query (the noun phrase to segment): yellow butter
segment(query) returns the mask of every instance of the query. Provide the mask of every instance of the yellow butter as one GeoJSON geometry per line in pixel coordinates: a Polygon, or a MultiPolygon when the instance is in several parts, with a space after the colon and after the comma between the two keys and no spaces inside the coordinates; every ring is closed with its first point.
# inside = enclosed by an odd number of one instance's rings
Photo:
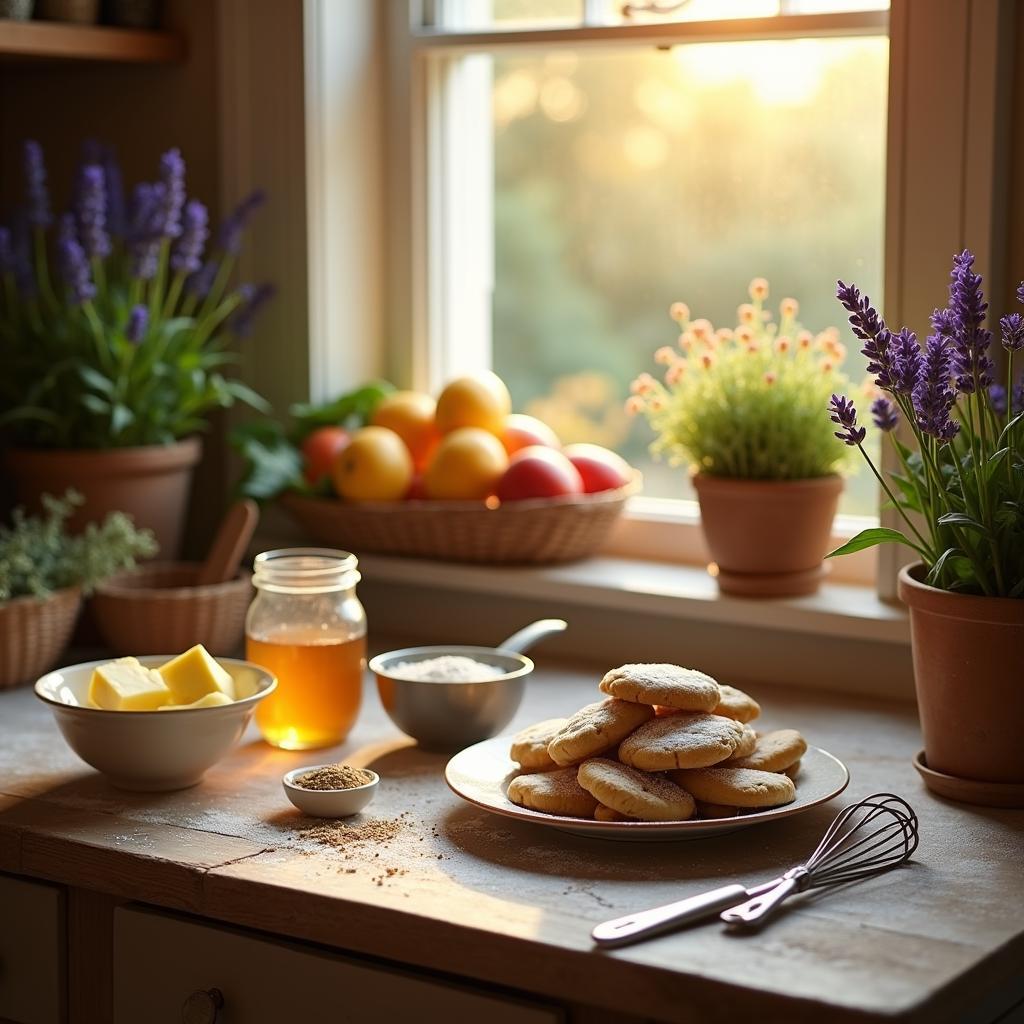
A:
{"type": "Polygon", "coordinates": [[[233,703],[232,699],[224,693],[220,691],[214,691],[207,694],[190,704],[170,704],[164,705],[158,710],[183,710],[210,707],[227,705],[233,703]]]}
{"type": "Polygon", "coordinates": [[[172,699],[169,703],[184,705],[192,704],[208,694],[218,691],[233,701],[234,691],[231,677],[200,643],[162,666],[157,670],[171,693],[172,699]]]}
{"type": "Polygon", "coordinates": [[[156,670],[143,667],[136,658],[127,657],[94,668],[90,683],[88,698],[90,703],[101,709],[129,711],[145,711],[158,709],[172,700],[172,693],[156,670]]]}

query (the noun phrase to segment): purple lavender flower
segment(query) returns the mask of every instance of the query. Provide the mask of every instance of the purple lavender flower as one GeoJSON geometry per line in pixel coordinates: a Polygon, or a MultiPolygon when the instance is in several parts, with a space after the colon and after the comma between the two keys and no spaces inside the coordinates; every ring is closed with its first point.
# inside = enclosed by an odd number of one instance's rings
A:
{"type": "Polygon", "coordinates": [[[879,396],[872,404],[870,410],[876,427],[885,432],[892,431],[899,423],[899,414],[895,404],[883,396],[879,396]]]}
{"type": "Polygon", "coordinates": [[[180,216],[186,198],[185,187],[185,164],[178,149],[173,148],[162,155],[160,159],[160,179],[163,189],[159,202],[159,226],[161,235],[175,239],[181,232],[180,216]]]}
{"type": "Polygon", "coordinates": [[[849,446],[859,446],[864,440],[866,436],[866,429],[862,427],[857,428],[857,414],[854,404],[851,399],[833,394],[829,406],[832,422],[840,425],[843,429],[835,432],[835,436],[849,446]]]}
{"type": "Polygon", "coordinates": [[[10,230],[4,226],[0,226],[0,273],[13,273],[15,262],[15,257],[10,230]]]}
{"type": "Polygon", "coordinates": [[[1009,351],[1018,351],[1024,347],[1024,316],[1017,312],[1001,317],[1000,322],[1003,347],[1009,351]]]}
{"type": "Polygon", "coordinates": [[[862,352],[868,359],[867,372],[876,375],[875,382],[878,388],[893,392],[895,385],[894,353],[891,348],[893,336],[866,295],[862,297],[855,285],[846,285],[840,280],[837,284],[837,298],[850,313],[849,320],[854,335],[865,342],[862,352]]]}
{"type": "Polygon", "coordinates": [[[227,253],[235,255],[240,251],[242,233],[253,213],[266,202],[266,195],[263,190],[257,189],[244,198],[235,209],[224,221],[221,225],[218,237],[218,244],[227,253]]]}
{"type": "Polygon", "coordinates": [[[259,310],[275,295],[276,289],[272,284],[265,283],[260,285],[244,284],[238,289],[243,301],[232,318],[231,328],[239,337],[245,337],[251,334],[255,317],[259,310]]]}
{"type": "Polygon", "coordinates": [[[24,143],[23,154],[28,219],[31,226],[37,228],[46,228],[52,221],[47,184],[47,176],[42,149],[38,141],[28,140],[24,143]]]}
{"type": "Polygon", "coordinates": [[[57,244],[58,260],[62,276],[70,291],[74,304],[81,305],[95,297],[96,289],[91,280],[89,267],[86,255],[76,236],[75,222],[72,214],[66,214],[61,218],[57,244]]]}
{"type": "Polygon", "coordinates": [[[211,290],[219,268],[219,263],[211,258],[198,270],[190,276],[186,282],[186,292],[198,299],[205,299],[211,290]]]}
{"type": "Polygon", "coordinates": [[[930,336],[927,341],[921,375],[912,397],[919,428],[925,433],[935,437],[942,443],[950,442],[959,430],[959,424],[951,418],[950,413],[955,402],[955,393],[949,384],[952,360],[948,339],[937,333],[930,336]]]}
{"type": "Polygon", "coordinates": [[[105,146],[103,150],[102,167],[103,165],[107,202],[107,226],[110,233],[117,238],[124,238],[127,232],[126,210],[121,169],[112,146],[105,146]]]}
{"type": "Polygon", "coordinates": [[[30,298],[38,294],[38,285],[35,275],[32,258],[32,229],[25,210],[21,210],[15,215],[12,225],[13,272],[17,289],[23,297],[30,298]]]}
{"type": "Polygon", "coordinates": [[[76,194],[75,212],[79,237],[85,252],[89,258],[102,258],[110,254],[110,241],[106,228],[106,196],[103,168],[96,164],[90,164],[81,166],[76,194]]]}
{"type": "Polygon", "coordinates": [[[1006,414],[1007,408],[1007,393],[1006,388],[999,384],[994,383],[988,387],[988,395],[990,404],[994,412],[998,415],[1002,416],[1006,414]]]}
{"type": "Polygon", "coordinates": [[[198,200],[190,200],[184,208],[182,232],[170,259],[171,266],[176,272],[193,274],[200,269],[203,250],[209,234],[207,226],[208,216],[206,207],[198,200]]]}
{"type": "Polygon", "coordinates": [[[993,364],[987,353],[992,333],[983,327],[988,307],[981,289],[982,277],[973,272],[974,255],[967,249],[954,257],[951,275],[949,310],[954,328],[951,366],[959,390],[968,394],[980,389],[984,391],[992,381],[993,364]]]}
{"type": "Polygon", "coordinates": [[[133,276],[142,280],[148,280],[156,275],[164,216],[163,199],[165,189],[163,184],[140,183],[135,188],[133,196],[131,220],[128,234],[133,276]]]}
{"type": "Polygon", "coordinates": [[[145,335],[149,321],[149,315],[147,307],[141,303],[131,308],[125,330],[125,338],[133,344],[139,344],[145,335]]]}
{"type": "Polygon", "coordinates": [[[1018,286],[1016,293],[1016,297],[1019,302],[1024,303],[1024,282],[1021,282],[1018,286]]]}
{"type": "Polygon", "coordinates": [[[907,328],[904,328],[893,338],[891,356],[893,391],[900,394],[911,396],[921,374],[922,355],[916,334],[907,328]]]}

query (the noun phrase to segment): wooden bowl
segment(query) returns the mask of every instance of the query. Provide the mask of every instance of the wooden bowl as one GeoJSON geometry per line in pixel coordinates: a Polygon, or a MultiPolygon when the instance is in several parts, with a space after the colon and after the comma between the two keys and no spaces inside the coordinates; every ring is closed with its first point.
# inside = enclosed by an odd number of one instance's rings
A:
{"type": "Polygon", "coordinates": [[[361,554],[369,552],[462,562],[500,564],[549,564],[574,561],[591,556],[602,546],[638,484],[588,495],[509,502],[492,507],[482,502],[416,500],[390,503],[372,502],[353,503],[286,493],[280,500],[284,508],[316,542],[361,554]]]}
{"type": "Polygon", "coordinates": [[[251,575],[241,571],[236,578],[226,583],[199,586],[193,585],[200,568],[199,563],[149,563],[134,570],[119,574],[98,587],[92,599],[96,621],[106,644],[118,655],[135,655],[156,652],[181,652],[201,642],[212,655],[232,655],[240,649],[244,638],[244,620],[252,596],[251,575]]]}

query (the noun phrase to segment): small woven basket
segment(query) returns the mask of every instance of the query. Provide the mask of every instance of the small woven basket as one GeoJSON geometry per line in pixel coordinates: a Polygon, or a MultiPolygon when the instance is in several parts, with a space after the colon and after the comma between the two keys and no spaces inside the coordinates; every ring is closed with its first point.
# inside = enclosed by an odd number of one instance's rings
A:
{"type": "Polygon", "coordinates": [[[55,664],[68,644],[81,604],[81,591],[75,587],[56,591],[46,598],[20,597],[0,604],[0,689],[12,688],[32,682],[55,664]]]}
{"type": "Polygon", "coordinates": [[[92,600],[96,621],[106,644],[118,655],[177,654],[201,642],[211,654],[228,656],[236,653],[243,641],[245,616],[252,594],[250,574],[243,572],[230,582],[199,586],[193,585],[201,566],[195,563],[152,563],[113,577],[97,588],[92,600]]]}
{"type": "Polygon", "coordinates": [[[281,498],[282,504],[314,541],[357,553],[378,553],[462,562],[498,564],[549,564],[574,561],[591,556],[602,546],[636,486],[586,495],[507,502],[491,509],[481,502],[421,501],[386,503],[347,503],[338,500],[287,494],[281,498]]]}

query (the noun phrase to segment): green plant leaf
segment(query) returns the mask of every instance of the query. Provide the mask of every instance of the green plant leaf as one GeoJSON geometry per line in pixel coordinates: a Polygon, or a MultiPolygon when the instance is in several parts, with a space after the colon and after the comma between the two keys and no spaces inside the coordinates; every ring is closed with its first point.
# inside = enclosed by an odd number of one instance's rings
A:
{"type": "Polygon", "coordinates": [[[126,428],[134,422],[135,416],[131,409],[120,403],[118,403],[113,406],[111,413],[111,431],[116,436],[120,435],[126,428]]]}
{"type": "Polygon", "coordinates": [[[79,365],[78,372],[83,382],[96,391],[109,397],[113,395],[115,385],[108,377],[88,365],[79,365]]]}
{"type": "Polygon", "coordinates": [[[224,385],[228,394],[240,401],[259,411],[269,414],[272,408],[268,402],[254,390],[239,380],[234,378],[225,379],[224,385]]]}
{"type": "Polygon", "coordinates": [[[862,531],[845,543],[827,554],[825,558],[830,558],[853,553],[884,543],[895,542],[907,545],[926,557],[926,553],[914,542],[909,539],[899,530],[883,527],[874,527],[862,531]]]}
{"type": "Polygon", "coordinates": [[[894,473],[890,473],[890,479],[896,484],[904,499],[904,506],[915,511],[919,512],[923,511],[921,501],[920,493],[917,487],[913,481],[899,474],[894,473]]]}
{"type": "Polygon", "coordinates": [[[243,495],[261,501],[271,499],[289,489],[303,486],[301,455],[282,434],[257,436],[256,432],[238,430],[231,435],[231,442],[246,462],[245,472],[238,485],[239,492],[243,495]]]}
{"type": "Polygon", "coordinates": [[[110,412],[111,407],[109,402],[91,393],[85,393],[80,396],[80,401],[83,406],[92,412],[100,415],[104,415],[110,412]]]}
{"type": "Polygon", "coordinates": [[[318,404],[300,403],[293,405],[289,411],[297,422],[292,439],[298,443],[315,428],[326,425],[359,426],[364,425],[382,398],[395,390],[394,386],[385,380],[373,381],[330,402],[318,404]]]}
{"type": "Polygon", "coordinates": [[[989,531],[985,525],[964,513],[958,512],[950,512],[942,515],[938,518],[937,522],[942,525],[958,525],[975,530],[983,534],[988,535],[989,531]]]}

